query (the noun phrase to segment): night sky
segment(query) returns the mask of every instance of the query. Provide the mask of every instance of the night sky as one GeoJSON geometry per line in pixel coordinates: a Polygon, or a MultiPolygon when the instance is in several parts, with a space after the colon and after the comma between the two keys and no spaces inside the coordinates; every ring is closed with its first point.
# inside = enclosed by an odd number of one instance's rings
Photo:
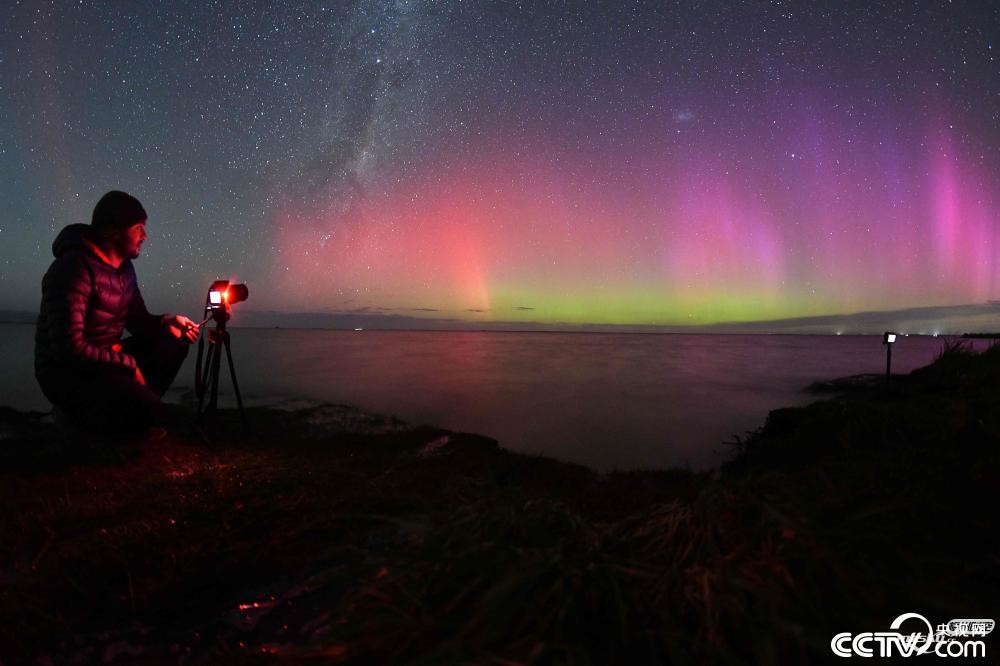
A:
{"type": "Polygon", "coordinates": [[[209,282],[219,276],[248,282],[254,310],[379,313],[483,321],[649,324],[701,324],[985,302],[1000,297],[1000,4],[992,2],[434,2],[339,2],[284,5],[198,2],[6,2],[0,27],[0,309],[36,309],[54,235],[67,223],[88,221],[96,200],[108,189],[125,189],[144,202],[150,237],[135,265],[149,308],[198,314],[209,282]]]}

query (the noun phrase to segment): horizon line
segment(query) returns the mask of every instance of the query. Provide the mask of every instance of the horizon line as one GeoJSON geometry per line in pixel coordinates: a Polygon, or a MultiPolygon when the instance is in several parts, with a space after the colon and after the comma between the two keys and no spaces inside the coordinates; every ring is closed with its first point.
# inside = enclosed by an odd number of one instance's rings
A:
{"type": "MultiPolygon", "coordinates": [[[[984,303],[915,306],[893,310],[866,310],[858,312],[748,321],[726,321],[700,324],[608,323],[553,321],[468,320],[451,317],[428,317],[391,311],[291,311],[235,308],[236,316],[233,328],[273,328],[308,329],[389,331],[393,330],[426,331],[455,330],[464,331],[544,332],[671,334],[750,334],[875,335],[889,330],[906,335],[965,335],[1000,330],[1000,302],[991,300],[984,303]],[[996,321],[978,321],[985,317],[996,321]],[[240,318],[248,320],[245,324],[239,323],[240,318]]],[[[30,323],[37,318],[37,311],[20,309],[0,310],[0,323],[30,323]]]]}

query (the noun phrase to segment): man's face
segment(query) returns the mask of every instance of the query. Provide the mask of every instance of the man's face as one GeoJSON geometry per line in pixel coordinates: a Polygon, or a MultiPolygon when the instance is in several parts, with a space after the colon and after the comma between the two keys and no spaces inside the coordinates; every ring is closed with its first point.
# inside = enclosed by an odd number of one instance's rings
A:
{"type": "Polygon", "coordinates": [[[147,237],[145,229],[145,221],[140,221],[131,225],[122,231],[117,238],[117,251],[124,257],[130,259],[134,259],[138,257],[140,253],[142,244],[147,237]]]}

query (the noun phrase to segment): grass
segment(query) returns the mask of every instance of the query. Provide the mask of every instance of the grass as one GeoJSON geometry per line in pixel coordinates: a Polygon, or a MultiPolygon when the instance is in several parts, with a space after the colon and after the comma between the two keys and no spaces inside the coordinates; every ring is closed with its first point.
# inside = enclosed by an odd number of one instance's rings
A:
{"type": "Polygon", "coordinates": [[[913,610],[938,623],[958,617],[995,617],[995,589],[1000,589],[1000,546],[993,502],[1000,475],[1000,348],[977,354],[959,348],[947,350],[935,363],[885,387],[868,384],[830,400],[771,413],[763,427],[735,443],[733,460],[715,472],[658,471],[597,474],[579,466],[506,452],[485,438],[408,425],[333,405],[295,412],[250,410],[253,437],[203,440],[183,427],[187,415],[180,409],[168,439],[99,455],[69,455],[42,416],[0,412],[3,434],[0,467],[0,662],[233,664],[318,662],[515,663],[814,663],[834,659],[828,644],[835,633],[885,630],[896,616],[913,610]]]}

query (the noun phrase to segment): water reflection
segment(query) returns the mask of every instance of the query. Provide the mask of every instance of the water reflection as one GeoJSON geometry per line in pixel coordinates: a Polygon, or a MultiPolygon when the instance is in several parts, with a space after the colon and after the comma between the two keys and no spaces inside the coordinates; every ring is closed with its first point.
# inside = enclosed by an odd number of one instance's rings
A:
{"type": "MultiPolygon", "coordinates": [[[[769,410],[816,399],[801,389],[814,381],[862,373],[884,373],[885,358],[880,336],[739,336],[454,332],[407,332],[233,329],[233,354],[245,399],[276,401],[298,398],[350,404],[407,420],[489,435],[514,450],[553,456],[602,469],[713,465],[725,450],[721,443],[762,424],[769,410]]],[[[3,357],[0,403],[22,408],[47,408],[31,374],[31,326],[3,326],[0,334],[16,352],[3,357]]],[[[940,339],[911,337],[898,341],[893,352],[893,372],[903,373],[930,362],[942,348],[940,339]]],[[[193,353],[178,378],[179,385],[193,385],[193,353]]]]}

